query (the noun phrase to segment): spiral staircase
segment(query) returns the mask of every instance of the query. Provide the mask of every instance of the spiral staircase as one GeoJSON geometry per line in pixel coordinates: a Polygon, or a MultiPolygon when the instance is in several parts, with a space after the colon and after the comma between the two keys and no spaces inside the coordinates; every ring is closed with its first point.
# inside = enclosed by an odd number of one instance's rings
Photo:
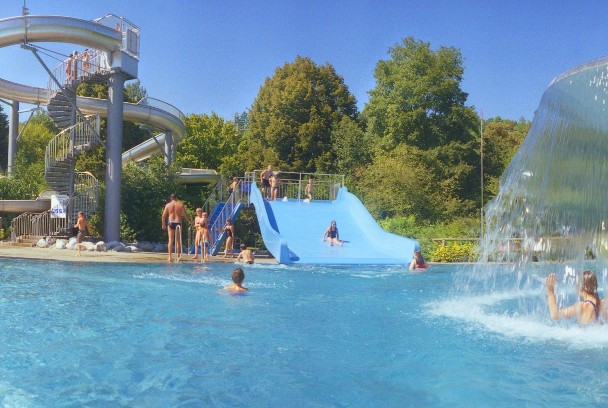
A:
{"type": "Polygon", "coordinates": [[[75,160],[78,155],[97,146],[101,142],[99,136],[99,116],[84,117],[78,113],[74,107],[76,99],[76,88],[81,83],[91,81],[97,82],[106,79],[103,70],[96,70],[94,75],[86,75],[77,69],[73,70],[80,74],[73,77],[64,78],[62,73],[66,72],[66,61],[56,68],[54,73],[56,81],[49,81],[48,115],[61,131],[47,144],[45,155],[45,179],[48,185],[58,196],[62,195],[66,197],[67,210],[64,218],[53,218],[51,209],[41,213],[24,213],[12,220],[12,241],[31,243],[42,237],[53,236],[71,236],[71,227],[75,224],[78,212],[82,211],[88,217],[96,213],[98,204],[99,188],[98,180],[89,172],[75,172],[75,160]],[[56,82],[66,84],[60,89],[56,82]]]}

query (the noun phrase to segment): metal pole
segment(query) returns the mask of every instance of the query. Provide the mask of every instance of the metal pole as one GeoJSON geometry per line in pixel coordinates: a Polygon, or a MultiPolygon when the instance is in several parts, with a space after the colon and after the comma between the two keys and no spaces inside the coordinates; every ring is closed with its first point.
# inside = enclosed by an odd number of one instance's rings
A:
{"type": "Polygon", "coordinates": [[[109,79],[108,108],[107,119],[106,174],[105,178],[106,184],[105,205],[104,236],[107,241],[120,240],[120,208],[121,190],[123,122],[124,83],[126,78],[121,72],[117,71],[112,73],[109,79]]]}
{"type": "Polygon", "coordinates": [[[165,144],[164,148],[165,162],[169,167],[172,163],[173,154],[172,153],[174,149],[173,148],[173,143],[172,132],[168,130],[165,134],[165,144]]]}
{"type": "Polygon", "coordinates": [[[484,217],[484,179],[483,156],[483,112],[481,112],[480,123],[480,160],[481,182],[481,198],[480,221],[480,235],[483,239],[484,217]]]}
{"type": "Polygon", "coordinates": [[[10,105],[11,107],[11,112],[9,120],[8,148],[8,158],[7,173],[9,177],[12,176],[13,168],[14,164],[14,160],[17,150],[18,127],[19,125],[19,101],[12,101],[10,105]]]}

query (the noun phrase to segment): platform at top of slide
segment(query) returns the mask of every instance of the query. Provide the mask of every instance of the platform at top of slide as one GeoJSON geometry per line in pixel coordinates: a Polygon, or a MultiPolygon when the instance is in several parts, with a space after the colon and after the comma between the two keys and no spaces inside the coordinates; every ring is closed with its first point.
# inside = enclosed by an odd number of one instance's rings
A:
{"type": "Polygon", "coordinates": [[[254,205],[265,245],[277,260],[282,263],[315,264],[410,264],[414,250],[420,247],[416,241],[384,231],[375,221],[360,201],[344,187],[340,188],[336,201],[317,201],[307,202],[295,200],[283,201],[264,201],[259,190],[254,184],[251,190],[251,201],[254,205]],[[345,241],[342,247],[336,246],[330,247],[328,242],[322,242],[323,235],[333,219],[337,222],[340,239],[345,241]]]}

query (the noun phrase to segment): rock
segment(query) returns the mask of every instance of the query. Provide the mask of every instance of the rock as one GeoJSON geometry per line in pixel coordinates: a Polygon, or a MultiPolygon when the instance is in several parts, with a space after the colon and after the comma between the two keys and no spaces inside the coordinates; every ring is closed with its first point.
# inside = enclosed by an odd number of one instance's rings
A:
{"type": "Polygon", "coordinates": [[[100,241],[95,244],[95,251],[101,252],[105,252],[107,249],[106,245],[104,241],[100,241]]]}
{"type": "Polygon", "coordinates": [[[128,252],[142,252],[142,249],[141,249],[135,245],[130,245],[125,248],[125,250],[128,252]]]}
{"type": "Polygon", "coordinates": [[[112,247],[112,251],[117,252],[125,252],[125,247],[124,247],[122,244],[118,245],[113,248],[112,247]]]}
{"type": "Polygon", "coordinates": [[[47,248],[49,245],[46,240],[47,239],[40,239],[36,244],[37,247],[42,248],[47,248]]]}
{"type": "Polygon", "coordinates": [[[49,247],[55,243],[55,239],[51,237],[47,237],[46,240],[47,244],[48,244],[47,246],[49,247]]]}
{"type": "Polygon", "coordinates": [[[168,244],[156,243],[154,247],[154,251],[159,252],[165,252],[168,244]]]}
{"type": "Polygon", "coordinates": [[[122,244],[118,241],[111,241],[107,243],[106,242],[106,247],[109,251],[117,246],[122,246],[122,244]]]}
{"type": "Polygon", "coordinates": [[[85,241],[81,243],[87,251],[95,251],[95,244],[91,242],[85,241]]]}
{"type": "Polygon", "coordinates": [[[124,252],[128,252],[128,253],[132,252],[132,248],[134,247],[131,246],[125,246],[123,250],[124,252]]]}
{"type": "Polygon", "coordinates": [[[66,247],[68,250],[72,250],[76,249],[77,240],[76,237],[71,237],[73,238],[70,238],[66,246],[66,247]]]}
{"type": "Polygon", "coordinates": [[[68,241],[63,239],[58,239],[55,244],[55,249],[66,249],[66,246],[68,241]]]}

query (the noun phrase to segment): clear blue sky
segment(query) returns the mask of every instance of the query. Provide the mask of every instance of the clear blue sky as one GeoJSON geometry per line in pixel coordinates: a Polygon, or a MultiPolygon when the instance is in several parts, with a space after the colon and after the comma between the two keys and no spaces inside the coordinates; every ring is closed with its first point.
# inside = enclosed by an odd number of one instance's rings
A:
{"type": "MultiPolygon", "coordinates": [[[[111,13],[126,17],[141,28],[140,80],[150,96],[172,103],[186,113],[217,113],[227,118],[250,107],[265,78],[272,75],[276,67],[293,61],[297,55],[309,56],[318,64],[331,63],[356,97],[361,111],[375,82],[373,73],[377,60],[387,58],[387,49],[409,35],[431,43],[432,48],[454,46],[460,49],[464,57],[465,72],[462,87],[469,95],[468,104],[484,112],[484,117],[532,118],[544,90],[552,78],[572,67],[605,55],[608,32],[606,3],[598,1],[580,2],[495,0],[481,1],[365,1],[273,0],[251,1],[209,0],[199,1],[120,0],[27,0],[31,14],[50,14],[92,19],[111,13]]],[[[43,87],[48,78],[30,53],[15,46],[0,50],[0,78],[43,87]]],[[[1,18],[21,15],[22,0],[2,0],[1,18]]],[[[59,45],[48,45],[60,51],[67,47],[59,45]]]]}

